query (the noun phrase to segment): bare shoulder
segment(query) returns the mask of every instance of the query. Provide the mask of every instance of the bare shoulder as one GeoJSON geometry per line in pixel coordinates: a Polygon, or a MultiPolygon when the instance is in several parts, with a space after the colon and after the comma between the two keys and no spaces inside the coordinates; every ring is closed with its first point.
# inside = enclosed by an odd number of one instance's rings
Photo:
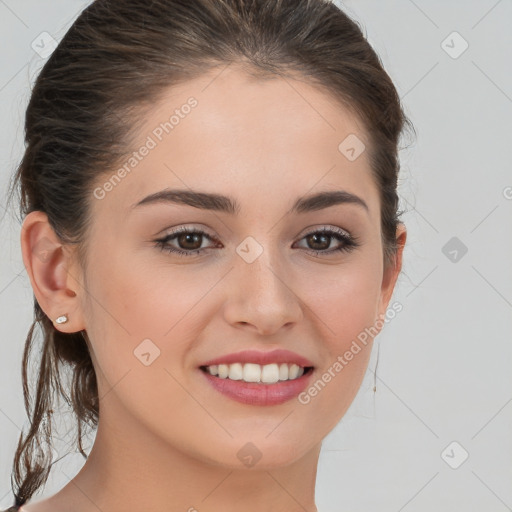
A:
{"type": "Polygon", "coordinates": [[[40,498],[33,501],[29,500],[19,508],[17,512],[68,512],[71,510],[74,512],[82,512],[87,509],[86,504],[77,501],[77,497],[72,494],[72,489],[66,486],[57,493],[43,499],[40,498]]]}
{"type": "Polygon", "coordinates": [[[18,510],[18,512],[44,512],[45,509],[41,507],[41,506],[40,502],[36,503],[28,503],[21,506],[18,510]]]}
{"type": "Polygon", "coordinates": [[[45,499],[33,502],[29,502],[21,506],[18,510],[18,512],[59,512],[60,509],[51,502],[51,498],[45,499]]]}

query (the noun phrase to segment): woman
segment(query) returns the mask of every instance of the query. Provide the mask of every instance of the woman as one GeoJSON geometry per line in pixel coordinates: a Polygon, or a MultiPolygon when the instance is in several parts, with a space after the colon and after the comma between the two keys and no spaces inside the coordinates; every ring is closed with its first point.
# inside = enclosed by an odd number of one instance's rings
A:
{"type": "Polygon", "coordinates": [[[23,363],[24,392],[27,401],[27,363],[36,323],[43,329],[44,343],[33,404],[26,404],[32,427],[20,437],[13,467],[14,510],[25,512],[104,510],[315,511],[315,478],[322,441],[341,419],[355,397],[366,370],[374,336],[380,332],[401,266],[406,230],[399,218],[397,190],[398,142],[404,126],[411,126],[401,107],[395,87],[357,25],[328,0],[127,0],[116,2],[97,0],[83,11],[48,60],[36,81],[26,113],[26,150],[14,182],[21,194],[23,260],[34,291],[35,318],[26,342],[23,363]],[[56,494],[39,502],[30,499],[46,482],[52,463],[52,415],[57,415],[56,397],[64,396],[76,414],[78,447],[87,460],[78,474],[56,494]],[[81,445],[82,427],[97,428],[94,445],[87,456],[81,445]],[[67,370],[72,378],[68,386],[61,381],[67,370]]]}

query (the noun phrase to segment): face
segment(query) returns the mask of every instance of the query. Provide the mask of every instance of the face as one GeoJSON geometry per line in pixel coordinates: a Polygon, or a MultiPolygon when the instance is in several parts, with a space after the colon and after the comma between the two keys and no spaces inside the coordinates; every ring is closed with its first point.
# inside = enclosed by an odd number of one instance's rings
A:
{"type": "Polygon", "coordinates": [[[368,143],[361,123],[324,92],[302,82],[277,78],[268,81],[254,80],[232,65],[223,72],[215,71],[166,92],[139,124],[132,154],[127,157],[125,168],[101,175],[91,196],[92,225],[88,240],[88,269],[84,276],[75,261],[68,272],[82,282],[79,287],[72,279],[78,305],[73,316],[81,315],[84,324],[72,330],[87,329],[100,392],[100,416],[121,432],[130,429],[149,434],[199,459],[230,467],[242,467],[239,452],[250,441],[261,456],[259,467],[289,464],[314,448],[341,419],[359,389],[371,352],[372,338],[364,335],[372,327],[380,328],[400,266],[384,271],[379,196],[365,151],[352,160],[338,146],[351,134],[368,143]],[[293,396],[276,403],[262,403],[258,390],[249,403],[226,395],[213,386],[200,366],[214,359],[245,350],[267,351],[286,349],[310,361],[313,367],[293,396]],[[221,195],[230,198],[202,203],[196,198],[149,201],[148,196],[169,190],[221,195]],[[341,192],[333,200],[303,201],[320,193],[341,192]],[[227,206],[230,200],[236,207],[233,211],[227,206]],[[304,206],[293,209],[299,199],[304,206]]]}

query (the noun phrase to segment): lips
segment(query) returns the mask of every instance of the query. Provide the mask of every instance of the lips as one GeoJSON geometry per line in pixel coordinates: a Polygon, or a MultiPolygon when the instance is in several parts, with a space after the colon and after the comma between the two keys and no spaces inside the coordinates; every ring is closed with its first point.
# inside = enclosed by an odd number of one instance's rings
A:
{"type": "Polygon", "coordinates": [[[221,356],[203,363],[199,366],[207,366],[223,364],[231,364],[239,362],[243,364],[246,363],[253,363],[261,365],[276,363],[294,363],[302,367],[313,367],[314,365],[310,360],[291,351],[283,349],[275,349],[277,350],[262,352],[264,351],[250,350],[246,350],[221,356]]]}

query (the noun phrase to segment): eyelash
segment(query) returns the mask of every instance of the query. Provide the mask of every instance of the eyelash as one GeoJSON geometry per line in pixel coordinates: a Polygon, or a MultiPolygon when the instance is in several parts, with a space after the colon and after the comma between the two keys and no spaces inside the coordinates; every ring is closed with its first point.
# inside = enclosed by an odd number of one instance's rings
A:
{"type": "MultiPolygon", "coordinates": [[[[309,236],[317,234],[326,234],[337,239],[344,243],[337,249],[323,250],[306,249],[307,251],[316,255],[323,254],[328,254],[345,252],[349,252],[359,246],[358,237],[349,235],[343,230],[335,228],[326,228],[306,233],[301,240],[309,236]]],[[[211,241],[218,242],[218,240],[199,229],[194,228],[180,227],[163,238],[155,240],[157,247],[164,252],[173,253],[182,256],[191,256],[199,254],[208,248],[189,250],[184,250],[171,247],[168,242],[181,234],[198,234],[203,235],[211,241]]]]}

